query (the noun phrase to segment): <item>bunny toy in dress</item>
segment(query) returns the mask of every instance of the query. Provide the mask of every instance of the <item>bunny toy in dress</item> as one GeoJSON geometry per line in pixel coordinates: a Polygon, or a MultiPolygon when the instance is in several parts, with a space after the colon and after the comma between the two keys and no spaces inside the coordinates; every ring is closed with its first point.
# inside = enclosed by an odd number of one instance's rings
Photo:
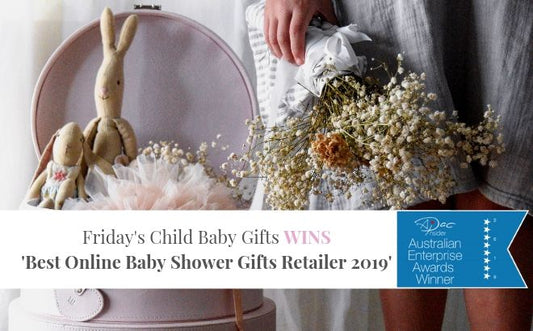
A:
{"type": "Polygon", "coordinates": [[[84,135],[88,144],[96,155],[107,161],[111,165],[116,163],[129,164],[137,155],[137,144],[135,134],[131,126],[125,119],[121,118],[121,112],[124,89],[124,57],[133,40],[137,26],[137,15],[131,15],[125,21],[122,28],[118,45],[115,44],[115,27],[113,14],[109,8],[105,8],[102,14],[100,25],[103,48],[103,61],[97,75],[94,93],[97,113],[98,117],[90,121],[85,130],[84,135]]]}
{"type": "Polygon", "coordinates": [[[87,198],[84,187],[84,179],[80,172],[80,165],[82,160],[84,139],[81,129],[76,123],[71,122],[67,124],[55,133],[44,150],[27,196],[26,200],[39,200],[39,207],[54,209],[61,209],[65,200],[77,196],[84,199],[87,198]]]}

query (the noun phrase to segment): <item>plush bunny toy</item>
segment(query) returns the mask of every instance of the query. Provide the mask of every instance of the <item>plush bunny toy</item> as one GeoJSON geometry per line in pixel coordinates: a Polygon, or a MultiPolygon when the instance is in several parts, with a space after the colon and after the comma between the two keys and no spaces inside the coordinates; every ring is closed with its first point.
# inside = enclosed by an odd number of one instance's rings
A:
{"type": "Polygon", "coordinates": [[[100,25],[103,47],[103,61],[97,75],[94,93],[98,117],[89,122],[84,132],[85,139],[94,153],[112,165],[118,162],[126,165],[137,156],[137,144],[135,134],[131,126],[126,120],[121,118],[121,112],[124,87],[124,59],[126,52],[131,44],[135,34],[137,25],[137,15],[130,15],[124,23],[121,32],[118,46],[115,46],[115,31],[113,14],[109,8],[105,8],[102,14],[100,25]]]}
{"type": "Polygon", "coordinates": [[[40,199],[39,207],[61,209],[65,199],[78,196],[83,199],[87,198],[84,187],[84,179],[80,172],[80,164],[82,160],[84,137],[80,128],[76,123],[71,122],[67,124],[55,133],[43,152],[29,191],[27,195],[27,200],[40,199]]]}

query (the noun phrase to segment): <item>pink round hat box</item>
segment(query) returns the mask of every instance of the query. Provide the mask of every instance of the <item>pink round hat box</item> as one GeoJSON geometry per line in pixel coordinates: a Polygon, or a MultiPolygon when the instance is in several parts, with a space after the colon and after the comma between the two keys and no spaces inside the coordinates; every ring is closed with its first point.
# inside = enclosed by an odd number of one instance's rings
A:
{"type": "MultiPolygon", "coordinates": [[[[244,121],[253,117],[257,109],[253,88],[240,61],[223,40],[207,28],[183,16],[155,10],[139,10],[115,15],[117,39],[123,22],[131,13],[139,16],[137,31],[133,42],[126,55],[124,64],[125,82],[122,117],[128,120],[134,129],[140,146],[146,146],[149,141],[174,140],[184,149],[196,150],[201,142],[212,142],[220,134],[219,144],[229,145],[228,150],[213,149],[210,153],[210,161],[215,167],[223,163],[231,152],[240,152],[248,134],[244,121]]],[[[231,304],[231,290],[166,290],[163,295],[161,290],[121,290],[103,289],[104,305],[102,312],[90,321],[70,321],[57,311],[52,290],[39,291],[27,290],[10,305],[10,330],[88,330],[191,330],[222,331],[235,329],[231,304]],[[149,308],[140,296],[149,298],[149,308]],[[131,316],[123,315],[123,311],[129,311],[131,316]],[[133,306],[124,307],[127,302],[133,306]],[[217,305],[213,302],[226,303],[217,305]]],[[[98,19],[81,28],[63,42],[47,62],[36,85],[32,106],[32,133],[36,152],[39,156],[53,134],[66,123],[73,121],[83,127],[97,115],[94,100],[94,86],[98,69],[102,61],[102,45],[98,19]]],[[[262,290],[242,290],[245,330],[275,330],[275,305],[271,300],[262,297],[262,290]]]]}
{"type": "MultiPolygon", "coordinates": [[[[139,146],[146,146],[148,141],[175,140],[184,148],[196,150],[202,141],[211,142],[220,134],[220,143],[229,145],[229,151],[214,150],[210,157],[213,165],[221,165],[231,151],[242,151],[242,145],[248,136],[244,121],[253,117],[257,107],[254,92],[246,73],[238,58],[220,37],[205,27],[183,16],[155,10],[140,10],[115,15],[117,40],[121,25],[129,14],[139,15],[138,27],[134,40],[125,57],[125,88],[123,100],[122,117],[129,121],[136,133],[139,146]]],[[[32,126],[34,143],[37,154],[40,155],[53,133],[67,122],[74,121],[84,128],[90,120],[97,116],[94,99],[94,86],[98,69],[102,62],[102,45],[98,19],[78,30],[60,45],[44,67],[35,89],[32,107],[32,126]]]]}

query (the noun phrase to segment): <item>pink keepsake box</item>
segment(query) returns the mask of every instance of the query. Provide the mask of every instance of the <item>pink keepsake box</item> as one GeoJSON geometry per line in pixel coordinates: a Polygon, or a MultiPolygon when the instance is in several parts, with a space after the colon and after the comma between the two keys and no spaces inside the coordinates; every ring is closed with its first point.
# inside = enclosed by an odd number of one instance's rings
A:
{"type": "MultiPolygon", "coordinates": [[[[122,13],[115,16],[117,35],[125,18],[132,13],[139,15],[137,32],[125,58],[125,86],[122,111],[122,117],[128,120],[134,129],[140,146],[146,146],[149,140],[178,140],[182,147],[196,149],[201,142],[214,140],[219,133],[222,142],[229,145],[229,150],[240,151],[247,137],[247,128],[244,121],[253,117],[257,107],[254,92],[246,73],[239,60],[223,40],[203,26],[183,16],[154,10],[140,10],[133,12],[122,13]]],[[[67,122],[74,121],[83,128],[96,114],[94,98],[94,88],[97,71],[102,62],[102,45],[98,19],[80,29],[61,44],[46,64],[36,85],[32,106],[32,131],[36,153],[40,154],[54,132],[67,122]]],[[[230,152],[214,151],[210,156],[214,164],[221,164],[230,152]]]]}
{"type": "MultiPolygon", "coordinates": [[[[138,15],[138,27],[134,40],[125,57],[124,70],[125,82],[122,115],[132,126],[137,136],[139,146],[146,146],[149,141],[176,140],[182,148],[196,150],[202,141],[211,142],[220,134],[220,143],[230,147],[224,151],[215,148],[210,154],[211,163],[215,166],[222,164],[232,151],[240,152],[249,132],[243,121],[253,117],[257,107],[253,89],[242,65],[230,48],[215,34],[203,26],[183,16],[154,10],[139,10],[115,15],[117,36],[126,17],[133,13],[138,15]]],[[[235,312],[232,290],[205,290],[63,289],[59,290],[23,290],[20,297],[10,304],[9,320],[11,331],[44,330],[200,330],[218,331],[235,330],[235,312]]],[[[102,61],[102,45],[98,19],[77,31],[63,42],[45,65],[35,89],[32,106],[32,133],[36,152],[39,156],[54,133],[67,122],[77,122],[83,129],[96,115],[94,89],[97,71],[102,61]]],[[[262,290],[241,290],[244,329],[249,330],[275,330],[275,307],[272,301],[263,297],[262,290]]]]}

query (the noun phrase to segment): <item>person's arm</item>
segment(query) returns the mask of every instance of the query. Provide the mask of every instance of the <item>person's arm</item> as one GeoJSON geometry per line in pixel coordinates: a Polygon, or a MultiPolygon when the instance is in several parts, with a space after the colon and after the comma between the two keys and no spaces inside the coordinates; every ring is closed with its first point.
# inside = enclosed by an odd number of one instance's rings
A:
{"type": "Polygon", "coordinates": [[[266,0],[265,7],[264,32],[265,41],[275,56],[279,58],[283,57],[287,61],[299,65],[303,64],[305,55],[305,33],[308,25],[315,14],[319,14],[332,24],[336,24],[337,21],[331,0],[266,0]]]}

